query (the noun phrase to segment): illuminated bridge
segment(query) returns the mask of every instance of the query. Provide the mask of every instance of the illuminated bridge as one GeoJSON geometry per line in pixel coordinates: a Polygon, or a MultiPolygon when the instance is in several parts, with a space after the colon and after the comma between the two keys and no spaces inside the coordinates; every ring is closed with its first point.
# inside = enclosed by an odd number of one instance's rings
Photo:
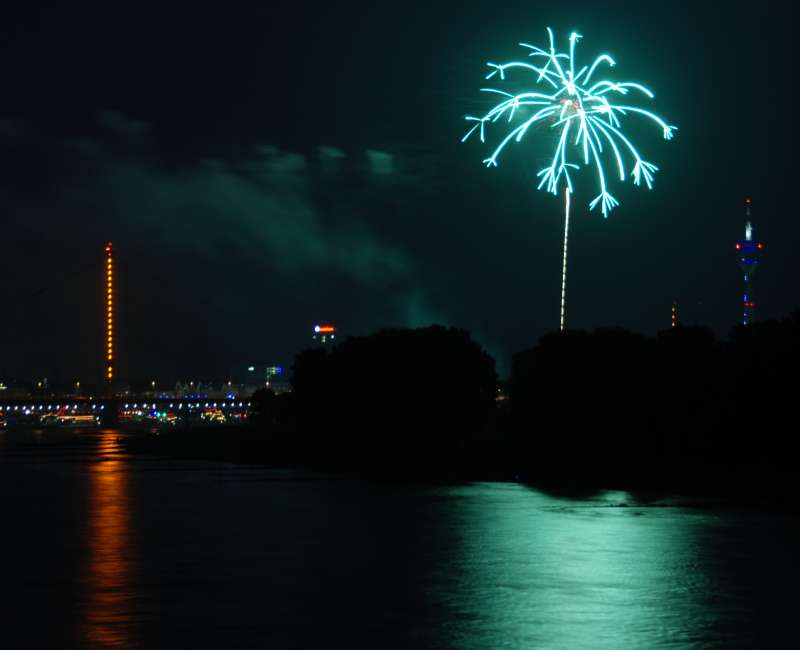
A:
{"type": "Polygon", "coordinates": [[[115,390],[116,374],[115,270],[116,264],[113,243],[108,241],[103,248],[103,335],[102,346],[104,395],[79,397],[34,396],[14,398],[4,397],[0,392],[0,428],[16,423],[33,425],[61,424],[116,424],[128,421],[144,423],[213,422],[219,423],[240,421],[246,418],[250,405],[246,399],[236,398],[231,394],[224,398],[211,398],[192,395],[181,397],[160,396],[155,397],[119,395],[115,390]]]}
{"type": "Polygon", "coordinates": [[[213,423],[233,422],[246,420],[251,401],[239,399],[205,399],[189,398],[175,399],[162,397],[141,399],[103,398],[99,399],[87,398],[53,399],[32,398],[0,400],[0,417],[8,424],[21,423],[34,424],[104,424],[129,422],[147,424],[188,422],[189,420],[213,423]]]}

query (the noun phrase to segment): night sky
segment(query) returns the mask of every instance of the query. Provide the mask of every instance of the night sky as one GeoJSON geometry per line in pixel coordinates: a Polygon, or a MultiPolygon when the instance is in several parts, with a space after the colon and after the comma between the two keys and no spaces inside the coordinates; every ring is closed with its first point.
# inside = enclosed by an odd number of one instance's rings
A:
{"type": "Polygon", "coordinates": [[[622,203],[606,220],[587,206],[596,193],[587,171],[579,173],[571,228],[567,316],[571,329],[618,325],[650,334],[669,325],[671,300],[678,299],[683,322],[707,324],[725,337],[738,319],[741,281],[732,244],[744,234],[743,198],[753,196],[755,235],[766,242],[766,256],[755,278],[757,318],[780,317],[799,305],[797,285],[798,220],[788,194],[796,192],[790,150],[795,149],[793,10],[767,1],[723,9],[719,2],[526,2],[510,3],[336,3],[170,2],[170,9],[139,2],[20,4],[0,17],[3,92],[0,110],[0,379],[45,377],[90,381],[102,376],[102,246],[113,239],[118,258],[118,376],[131,379],[224,378],[251,363],[290,364],[295,353],[309,344],[313,323],[332,320],[343,334],[367,334],[379,328],[440,323],[468,328],[507,372],[511,355],[558,326],[563,217],[561,201],[536,189],[536,177],[552,145],[529,137],[490,171],[481,166],[489,146],[461,142],[465,114],[486,110],[485,63],[524,56],[518,41],[545,44],[545,26],[553,26],[564,48],[570,30],[584,34],[577,53],[585,59],[609,52],[618,64],[609,77],[641,81],[656,91],[655,111],[680,128],[673,142],[665,142],[656,128],[628,129],[647,158],[660,166],[653,192],[613,181],[611,191],[622,203]]]}

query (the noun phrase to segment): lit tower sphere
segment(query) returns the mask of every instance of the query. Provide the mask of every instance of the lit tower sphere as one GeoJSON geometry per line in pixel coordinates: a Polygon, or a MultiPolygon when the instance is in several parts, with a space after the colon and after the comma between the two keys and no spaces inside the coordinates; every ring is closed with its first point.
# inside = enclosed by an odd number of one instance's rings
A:
{"type": "Polygon", "coordinates": [[[563,246],[560,329],[565,328],[565,299],[570,200],[573,189],[571,174],[582,166],[593,169],[600,193],[588,204],[591,211],[598,205],[604,217],[620,203],[610,192],[605,166],[615,169],[619,181],[626,181],[626,172],[637,186],[643,183],[651,190],[657,166],[645,160],[623,130],[622,122],[632,117],[644,118],[657,126],[666,140],[671,140],[677,128],[631,100],[616,99],[629,95],[654,99],[654,95],[647,87],[635,82],[592,79],[599,66],[616,66],[615,61],[607,54],[599,55],[589,66],[576,63],[575,48],[582,35],[573,32],[569,37],[568,52],[557,52],[552,30],[548,27],[549,47],[543,48],[522,42],[533,62],[513,61],[502,63],[487,63],[490,71],[484,78],[502,82],[502,88],[484,87],[481,91],[499,99],[484,115],[464,117],[472,126],[461,141],[477,133],[483,144],[487,130],[504,118],[500,124],[511,125],[490,156],[482,161],[488,167],[496,167],[501,154],[511,142],[519,143],[527,133],[556,132],[556,143],[550,163],[538,172],[538,189],[544,188],[555,196],[563,186],[565,205],[565,220],[563,246]],[[522,87],[516,84],[521,71],[522,87]]]}
{"type": "Polygon", "coordinates": [[[111,242],[108,242],[105,247],[105,363],[105,380],[107,384],[111,384],[114,377],[114,266],[113,247],[111,242]]]}

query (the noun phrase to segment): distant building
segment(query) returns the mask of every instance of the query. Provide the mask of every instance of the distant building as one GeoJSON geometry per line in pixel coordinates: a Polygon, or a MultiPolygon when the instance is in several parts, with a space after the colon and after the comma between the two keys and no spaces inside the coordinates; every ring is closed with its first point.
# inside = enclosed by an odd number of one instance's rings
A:
{"type": "Polygon", "coordinates": [[[27,388],[19,386],[10,386],[3,384],[2,392],[0,395],[3,399],[11,399],[28,398],[32,396],[32,392],[27,388]]]}
{"type": "Polygon", "coordinates": [[[290,391],[290,385],[282,367],[276,366],[267,367],[266,374],[266,387],[271,389],[277,394],[290,391]]]}
{"type": "Polygon", "coordinates": [[[211,387],[200,382],[190,381],[186,383],[179,381],[175,383],[174,392],[174,398],[198,398],[209,397],[208,393],[211,387]]]}
{"type": "Polygon", "coordinates": [[[313,340],[324,345],[334,341],[336,333],[336,329],[334,325],[330,324],[318,324],[314,326],[313,333],[313,340]]]}
{"type": "Polygon", "coordinates": [[[245,387],[249,396],[255,391],[264,388],[270,388],[277,393],[286,392],[290,390],[288,379],[282,366],[259,363],[248,366],[248,373],[245,387]]]}

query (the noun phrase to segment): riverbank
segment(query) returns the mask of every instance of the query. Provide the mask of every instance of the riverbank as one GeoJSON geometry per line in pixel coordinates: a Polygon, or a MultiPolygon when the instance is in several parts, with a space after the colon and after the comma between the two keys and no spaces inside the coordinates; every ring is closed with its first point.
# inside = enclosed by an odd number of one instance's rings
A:
{"type": "Polygon", "coordinates": [[[448,456],[439,449],[431,449],[431,454],[418,456],[402,450],[387,450],[380,454],[370,454],[368,450],[349,454],[340,449],[323,453],[306,450],[280,436],[268,436],[247,426],[164,431],[127,436],[122,443],[129,453],[189,460],[205,460],[270,467],[303,467],[345,477],[357,477],[398,482],[459,483],[474,481],[507,481],[527,484],[564,493],[581,493],[604,489],[614,489],[657,494],[676,494],[728,501],[742,507],[772,507],[798,512],[800,502],[794,473],[762,464],[741,464],[710,463],[700,460],[664,461],[657,459],[633,468],[623,460],[597,463],[576,451],[570,459],[521,458],[508,443],[501,441],[481,441],[467,449],[453,450],[448,456]]]}

